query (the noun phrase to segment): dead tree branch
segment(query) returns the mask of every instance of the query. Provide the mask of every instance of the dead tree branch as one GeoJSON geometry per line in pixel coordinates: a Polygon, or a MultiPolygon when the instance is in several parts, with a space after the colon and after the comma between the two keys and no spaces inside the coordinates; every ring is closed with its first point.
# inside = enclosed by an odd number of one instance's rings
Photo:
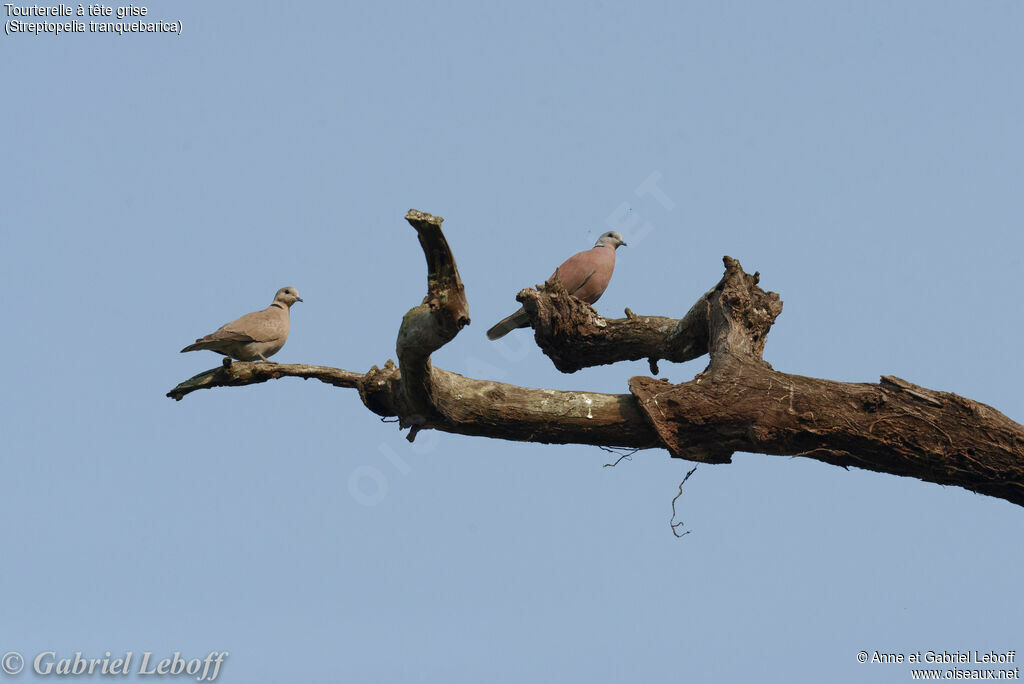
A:
{"type": "Polygon", "coordinates": [[[178,401],[191,392],[202,389],[256,384],[283,377],[299,377],[305,379],[315,379],[338,387],[357,388],[363,377],[362,374],[330,367],[301,364],[286,364],[251,362],[232,362],[226,357],[223,365],[200,373],[184,381],[165,395],[178,401]]]}
{"type": "Polygon", "coordinates": [[[1024,428],[989,406],[949,393],[933,391],[887,374],[879,383],[844,383],[777,372],[762,358],[766,336],[783,307],[777,294],[760,289],[759,274],[748,275],[736,260],[725,257],[725,276],[679,319],[631,314],[623,319],[604,319],[590,306],[567,294],[557,280],[542,288],[522,290],[517,297],[529,314],[537,343],[561,371],[570,372],[589,366],[647,358],[655,371],[657,360],[684,361],[709,353],[710,363],[694,380],[678,384],[640,375],[629,380],[630,394],[608,394],[528,388],[465,377],[432,366],[430,356],[469,323],[468,305],[451,250],[441,230],[442,219],[411,210],[406,218],[416,229],[428,266],[428,296],[404,316],[396,344],[400,367],[390,361],[363,374],[320,366],[236,363],[202,373],[178,385],[167,395],[178,400],[195,389],[253,384],[288,376],[318,379],[337,386],[357,388],[366,407],[383,417],[397,417],[413,438],[419,428],[528,442],[589,444],[644,449],[663,446],[674,456],[698,462],[727,463],[735,451],[806,457],[844,467],[851,466],[960,487],[1024,505],[1024,428]]]}
{"type": "Polygon", "coordinates": [[[707,339],[706,306],[699,300],[681,320],[659,316],[639,316],[628,310],[626,319],[608,319],[601,317],[592,306],[568,294],[557,278],[537,290],[524,288],[517,296],[530,318],[537,344],[560,372],[571,373],[583,368],[629,360],[649,359],[655,374],[657,361],[662,359],[682,363],[707,353],[707,339]]]}

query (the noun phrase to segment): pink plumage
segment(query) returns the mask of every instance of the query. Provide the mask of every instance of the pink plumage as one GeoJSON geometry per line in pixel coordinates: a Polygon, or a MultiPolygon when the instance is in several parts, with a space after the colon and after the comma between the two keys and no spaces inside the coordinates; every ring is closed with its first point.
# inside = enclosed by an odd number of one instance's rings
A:
{"type": "MultiPolygon", "coordinates": [[[[588,303],[593,304],[600,298],[608,286],[614,270],[616,248],[627,245],[617,231],[610,231],[602,234],[592,249],[577,253],[562,263],[557,270],[562,284],[569,293],[588,303]]],[[[499,339],[512,330],[529,326],[529,318],[524,309],[520,309],[499,322],[487,331],[487,337],[492,340],[499,339]]]]}

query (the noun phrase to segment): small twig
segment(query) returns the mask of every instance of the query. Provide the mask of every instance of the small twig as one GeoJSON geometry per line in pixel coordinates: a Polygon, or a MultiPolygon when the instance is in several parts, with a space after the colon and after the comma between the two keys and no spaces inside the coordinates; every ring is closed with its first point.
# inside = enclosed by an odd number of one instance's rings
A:
{"type": "Polygon", "coordinates": [[[677,531],[678,528],[684,526],[684,522],[675,523],[674,520],[676,516],[676,502],[682,494],[683,486],[697,468],[695,465],[685,476],[679,485],[679,489],[678,494],[672,499],[672,517],[670,520],[670,525],[675,537],[680,538],[691,532],[691,530],[687,530],[681,534],[677,531]]]}
{"type": "MultiPolygon", "coordinates": [[[[626,448],[629,450],[624,453],[613,463],[607,463],[602,466],[605,467],[615,467],[623,460],[631,461],[633,454],[637,453],[640,449],[636,448],[626,448]]],[[[613,447],[599,446],[600,449],[612,453],[620,453],[622,447],[613,447]]]]}

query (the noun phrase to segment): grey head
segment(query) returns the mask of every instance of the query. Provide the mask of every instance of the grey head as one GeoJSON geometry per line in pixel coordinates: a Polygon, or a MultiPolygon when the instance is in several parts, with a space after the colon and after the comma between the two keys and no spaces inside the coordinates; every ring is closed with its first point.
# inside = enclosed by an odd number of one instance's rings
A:
{"type": "Polygon", "coordinates": [[[608,231],[601,235],[596,242],[595,247],[609,246],[615,249],[620,246],[627,246],[627,243],[623,240],[621,235],[616,231],[608,231]]]}
{"type": "Polygon", "coordinates": [[[282,304],[290,308],[295,302],[302,302],[303,300],[298,294],[297,290],[293,287],[288,286],[280,289],[276,292],[272,305],[282,304]]]}

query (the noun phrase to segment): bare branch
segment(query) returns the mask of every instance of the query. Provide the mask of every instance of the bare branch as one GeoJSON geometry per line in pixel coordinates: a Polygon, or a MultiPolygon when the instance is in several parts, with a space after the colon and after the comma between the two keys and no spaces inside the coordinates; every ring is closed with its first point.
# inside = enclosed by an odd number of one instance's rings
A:
{"type": "Polygon", "coordinates": [[[627,309],[625,318],[611,319],[601,317],[592,306],[570,295],[556,278],[537,289],[524,289],[517,296],[530,318],[537,344],[561,372],[571,373],[583,368],[629,360],[649,359],[655,373],[657,360],[662,359],[682,363],[707,353],[706,324],[701,315],[705,308],[699,301],[682,320],[658,316],[640,316],[627,309]]]}
{"type": "Polygon", "coordinates": [[[765,335],[782,307],[776,296],[757,287],[757,277],[744,274],[737,261],[726,258],[726,276],[708,300],[709,336],[712,360],[707,370],[690,382],[674,385],[643,377],[631,378],[630,388],[673,456],[718,464],[728,462],[735,451],[783,455],[800,455],[836,465],[857,467],[961,487],[1024,505],[1024,428],[992,408],[955,395],[929,390],[890,375],[879,384],[837,382],[776,372],[761,359],[765,335]]]}
{"type": "Polygon", "coordinates": [[[758,288],[759,274],[747,275],[737,260],[725,256],[726,273],[718,284],[696,301],[681,320],[657,316],[638,316],[628,308],[624,319],[607,319],[600,316],[592,306],[568,294],[560,283],[552,281],[537,289],[523,289],[517,296],[530,318],[537,344],[560,371],[570,373],[588,367],[628,360],[648,359],[653,374],[658,374],[657,362],[662,359],[682,363],[711,352],[712,357],[721,352],[760,358],[769,329],[783,308],[777,294],[758,288]],[[711,322],[708,313],[714,309],[719,319],[711,322]],[[720,338],[709,339],[709,331],[714,329],[720,338]]]}
{"type": "Polygon", "coordinates": [[[363,377],[362,374],[330,367],[301,364],[285,364],[257,362],[233,362],[225,357],[223,366],[202,372],[184,381],[165,395],[179,401],[186,395],[197,390],[218,387],[240,386],[260,383],[283,377],[297,377],[305,379],[316,379],[328,384],[340,387],[356,388],[363,377]]]}
{"type": "Polygon", "coordinates": [[[887,374],[879,384],[837,382],[776,372],[762,358],[765,338],[783,307],[777,294],[760,289],[758,274],[746,275],[738,261],[725,256],[725,274],[718,284],[698,299],[682,319],[638,316],[628,309],[625,319],[602,319],[590,306],[567,294],[557,278],[539,290],[525,290],[518,295],[530,316],[538,343],[560,369],[567,371],[627,359],[647,358],[655,372],[658,359],[684,361],[709,352],[709,367],[691,381],[675,385],[649,377],[633,377],[629,383],[631,394],[609,394],[529,388],[466,377],[431,366],[430,356],[469,323],[468,305],[451,250],[441,230],[441,219],[411,210],[406,218],[416,228],[428,269],[428,296],[405,315],[396,342],[401,368],[390,361],[363,374],[321,366],[229,362],[184,381],[167,394],[176,400],[197,389],[254,384],[281,377],[315,378],[335,386],[357,388],[366,407],[383,418],[397,417],[412,439],[421,428],[527,442],[573,443],[641,449],[664,447],[674,456],[700,462],[727,463],[735,451],[808,457],[845,468],[852,466],[961,487],[1024,506],[1024,427],[988,406],[949,393],[933,391],[887,374]]]}
{"type": "MultiPolygon", "coordinates": [[[[475,435],[521,441],[563,444],[571,443],[644,449],[662,446],[660,439],[631,395],[527,388],[492,381],[472,379],[434,367],[432,371],[432,385],[438,409],[434,417],[423,416],[409,423],[456,434],[475,435]]],[[[383,418],[399,417],[395,407],[401,404],[400,384],[401,372],[391,361],[382,369],[375,367],[363,374],[328,367],[293,364],[235,362],[228,366],[209,370],[181,383],[166,395],[179,400],[194,390],[256,384],[283,377],[314,378],[335,386],[358,388],[365,405],[383,418]]]]}

